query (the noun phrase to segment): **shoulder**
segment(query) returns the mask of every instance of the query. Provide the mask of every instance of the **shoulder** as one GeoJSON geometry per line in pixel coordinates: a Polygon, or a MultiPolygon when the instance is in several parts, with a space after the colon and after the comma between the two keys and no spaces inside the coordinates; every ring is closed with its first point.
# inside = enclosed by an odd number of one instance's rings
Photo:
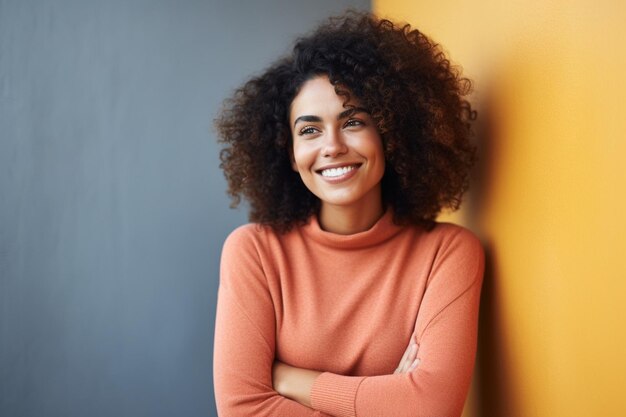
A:
{"type": "Polygon", "coordinates": [[[238,253],[258,250],[259,245],[264,239],[263,235],[268,233],[267,227],[254,223],[248,223],[240,226],[233,230],[227,237],[224,242],[222,251],[223,255],[227,255],[230,253],[238,253]]]}
{"type": "Polygon", "coordinates": [[[450,245],[456,247],[460,246],[467,249],[483,253],[482,245],[478,237],[470,230],[462,226],[456,224],[441,222],[443,223],[436,223],[433,229],[429,233],[433,239],[437,241],[441,246],[445,247],[450,245]]]}
{"type": "Polygon", "coordinates": [[[484,270],[484,252],[482,243],[476,235],[468,229],[461,226],[449,223],[436,223],[435,227],[427,233],[430,244],[435,248],[434,261],[434,267],[452,270],[463,271],[463,275],[472,280],[481,278],[484,270]]]}
{"type": "Polygon", "coordinates": [[[258,240],[261,231],[260,229],[264,226],[254,223],[248,223],[240,226],[234,229],[227,237],[224,243],[224,247],[236,247],[245,246],[250,244],[258,240]]]}
{"type": "Polygon", "coordinates": [[[276,231],[269,226],[256,223],[248,223],[240,226],[233,230],[227,237],[224,242],[222,252],[223,256],[233,253],[240,256],[253,253],[258,255],[264,252],[271,251],[280,242],[285,239],[285,235],[276,231]]]}
{"type": "Polygon", "coordinates": [[[265,253],[272,249],[266,248],[267,234],[273,232],[268,227],[253,223],[240,226],[233,230],[226,238],[223,245],[220,264],[220,284],[222,288],[229,288],[241,297],[245,294],[252,292],[258,295],[263,293],[266,286],[266,279],[265,266],[263,261],[265,253]]]}

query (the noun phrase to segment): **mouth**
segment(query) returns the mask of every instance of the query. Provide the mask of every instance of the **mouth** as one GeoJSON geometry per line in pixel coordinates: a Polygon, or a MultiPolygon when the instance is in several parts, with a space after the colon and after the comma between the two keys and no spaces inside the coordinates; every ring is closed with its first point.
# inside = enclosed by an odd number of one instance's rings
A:
{"type": "Polygon", "coordinates": [[[356,163],[357,164],[328,166],[325,168],[320,169],[316,171],[328,184],[343,184],[344,182],[349,180],[356,175],[358,171],[362,164],[356,163]]]}
{"type": "Polygon", "coordinates": [[[346,165],[342,166],[325,168],[317,171],[319,174],[325,178],[330,179],[340,178],[345,176],[351,173],[355,170],[359,168],[361,164],[354,164],[350,165],[346,165]]]}

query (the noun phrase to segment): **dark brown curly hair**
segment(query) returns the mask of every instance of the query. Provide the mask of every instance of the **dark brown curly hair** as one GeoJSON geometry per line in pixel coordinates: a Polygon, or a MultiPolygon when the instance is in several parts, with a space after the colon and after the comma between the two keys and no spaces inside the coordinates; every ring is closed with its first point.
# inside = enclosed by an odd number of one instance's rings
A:
{"type": "Polygon", "coordinates": [[[225,102],[223,110],[215,122],[223,147],[220,157],[234,208],[244,196],[250,203],[250,220],[270,226],[279,231],[286,231],[296,224],[302,224],[320,208],[320,200],[308,190],[297,173],[292,170],[289,150],[293,143],[288,121],[291,103],[305,82],[319,75],[327,75],[339,95],[343,96],[347,104],[353,94],[369,112],[381,135],[385,156],[385,171],[382,181],[383,204],[392,206],[397,224],[431,224],[443,208],[457,209],[469,182],[469,173],[475,158],[475,150],[471,142],[471,123],[477,116],[465,98],[471,91],[471,81],[461,76],[460,69],[452,65],[439,45],[408,24],[398,25],[388,20],[381,20],[368,13],[348,12],[341,16],[332,18],[308,36],[298,39],[290,55],[278,61],[262,74],[248,81],[225,102]]]}

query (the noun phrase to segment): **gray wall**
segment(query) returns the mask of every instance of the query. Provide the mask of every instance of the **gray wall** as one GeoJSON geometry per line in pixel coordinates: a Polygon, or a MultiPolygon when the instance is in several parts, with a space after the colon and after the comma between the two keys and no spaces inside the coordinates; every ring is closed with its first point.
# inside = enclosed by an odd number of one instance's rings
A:
{"type": "Polygon", "coordinates": [[[215,416],[212,383],[212,337],[221,243],[230,230],[247,219],[244,210],[230,211],[211,123],[222,99],[248,76],[259,71],[287,48],[294,35],[306,31],[321,18],[350,6],[369,9],[369,0],[165,1],[0,0],[0,416],[215,416]]]}

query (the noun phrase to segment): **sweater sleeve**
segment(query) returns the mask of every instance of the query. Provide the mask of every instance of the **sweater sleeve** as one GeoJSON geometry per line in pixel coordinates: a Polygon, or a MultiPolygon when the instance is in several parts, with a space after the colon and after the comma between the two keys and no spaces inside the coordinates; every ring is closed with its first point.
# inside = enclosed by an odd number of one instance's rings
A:
{"type": "Polygon", "coordinates": [[[469,232],[460,228],[457,233],[441,245],[436,255],[415,324],[415,334],[418,345],[418,357],[421,361],[417,368],[411,373],[361,377],[339,375],[327,372],[322,374],[315,380],[311,394],[313,408],[335,416],[346,417],[392,416],[435,417],[457,417],[461,415],[471,379],[475,359],[479,301],[484,268],[484,255],[479,241],[469,232]]]}
{"type": "Polygon", "coordinates": [[[215,394],[218,413],[221,417],[238,416],[325,416],[322,412],[311,409],[280,395],[273,389],[272,378],[272,368],[275,357],[275,314],[266,279],[254,242],[250,235],[251,231],[249,226],[234,231],[225,242],[222,253],[214,342],[214,378],[215,394]]]}

